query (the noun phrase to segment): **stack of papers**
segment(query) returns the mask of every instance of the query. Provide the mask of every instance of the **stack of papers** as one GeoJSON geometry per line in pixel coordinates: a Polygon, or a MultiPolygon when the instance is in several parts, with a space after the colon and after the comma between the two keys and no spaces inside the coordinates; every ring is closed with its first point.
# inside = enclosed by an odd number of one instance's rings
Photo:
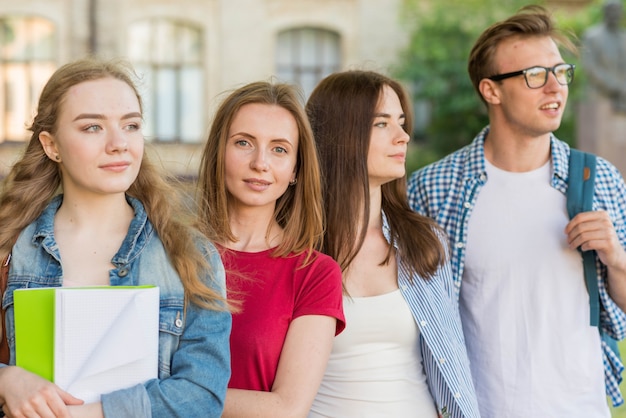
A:
{"type": "Polygon", "coordinates": [[[21,289],[14,292],[14,304],[16,335],[16,364],[53,382],[63,389],[87,403],[99,401],[102,394],[137,385],[158,376],[159,288],[152,286],[21,289]]]}

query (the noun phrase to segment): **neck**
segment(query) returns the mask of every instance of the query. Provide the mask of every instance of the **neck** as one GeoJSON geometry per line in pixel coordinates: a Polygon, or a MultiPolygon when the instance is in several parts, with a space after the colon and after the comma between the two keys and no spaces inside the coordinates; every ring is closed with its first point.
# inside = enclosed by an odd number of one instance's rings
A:
{"type": "Polygon", "coordinates": [[[369,219],[367,229],[373,229],[382,228],[382,189],[380,185],[376,187],[370,187],[370,202],[369,219]]]}
{"type": "Polygon", "coordinates": [[[125,194],[121,193],[120,194],[91,196],[88,198],[77,198],[72,195],[64,194],[62,203],[55,216],[55,227],[73,227],[86,229],[110,231],[119,228],[127,228],[134,215],[134,211],[126,200],[125,194]]]}
{"type": "Polygon", "coordinates": [[[239,251],[248,252],[257,252],[276,247],[282,242],[283,231],[274,218],[273,209],[271,211],[255,208],[248,210],[229,209],[229,222],[232,233],[236,236],[236,241],[222,243],[225,247],[239,251]]]}
{"type": "Polygon", "coordinates": [[[491,128],[484,143],[485,158],[493,165],[503,170],[513,172],[525,172],[534,170],[544,165],[550,158],[550,133],[540,136],[530,136],[516,135],[509,132],[503,132],[491,128]]]}

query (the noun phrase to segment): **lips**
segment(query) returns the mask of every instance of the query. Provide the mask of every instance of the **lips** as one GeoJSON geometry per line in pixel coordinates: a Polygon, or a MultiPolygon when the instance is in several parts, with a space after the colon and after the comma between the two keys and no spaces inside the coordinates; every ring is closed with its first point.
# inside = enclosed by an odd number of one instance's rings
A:
{"type": "Polygon", "coordinates": [[[254,185],[267,186],[271,184],[272,183],[265,180],[260,179],[256,179],[252,178],[254,179],[244,179],[244,183],[245,182],[249,184],[254,185]]]}
{"type": "Polygon", "coordinates": [[[130,162],[123,161],[121,162],[116,162],[103,165],[100,167],[103,169],[118,171],[122,170],[130,166],[130,162]]]}

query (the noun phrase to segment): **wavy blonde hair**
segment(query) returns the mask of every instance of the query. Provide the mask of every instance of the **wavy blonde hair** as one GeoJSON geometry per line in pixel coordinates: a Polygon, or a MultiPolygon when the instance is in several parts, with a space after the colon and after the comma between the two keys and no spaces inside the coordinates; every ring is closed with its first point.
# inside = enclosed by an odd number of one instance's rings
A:
{"type": "MultiPolygon", "coordinates": [[[[58,128],[57,121],[68,91],[73,86],[83,82],[107,78],[113,78],[122,81],[132,88],[142,110],[142,102],[134,81],[135,73],[129,64],[120,60],[103,61],[92,57],[72,62],[62,66],[52,75],[41,93],[36,115],[29,129],[32,134],[22,157],[15,163],[4,181],[0,202],[0,257],[9,253],[20,232],[40,215],[52,198],[61,191],[61,171],[57,163],[48,158],[39,140],[39,134],[45,131],[55,134],[58,128]]],[[[226,309],[225,300],[220,294],[206,285],[199,277],[201,270],[212,271],[207,261],[194,243],[194,230],[180,220],[183,206],[179,200],[172,198],[179,194],[165,177],[148,159],[145,150],[138,175],[126,194],[141,201],[149,218],[162,242],[172,264],[179,276],[189,300],[202,307],[219,310],[226,309]]]]}

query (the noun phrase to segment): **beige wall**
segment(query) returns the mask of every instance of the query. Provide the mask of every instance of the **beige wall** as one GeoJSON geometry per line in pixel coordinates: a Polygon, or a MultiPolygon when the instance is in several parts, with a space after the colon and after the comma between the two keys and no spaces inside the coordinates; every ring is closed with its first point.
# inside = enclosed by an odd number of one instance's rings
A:
{"type": "MultiPolygon", "coordinates": [[[[81,56],[89,52],[89,6],[92,1],[97,5],[97,52],[104,56],[125,56],[127,29],[133,21],[144,18],[164,16],[193,22],[204,29],[205,83],[204,91],[206,114],[206,127],[210,122],[210,116],[219,102],[219,93],[253,80],[268,79],[274,74],[275,41],[279,32],[292,27],[312,26],[336,31],[341,36],[341,57],[343,69],[364,68],[387,72],[394,64],[399,51],[406,45],[408,32],[402,25],[399,17],[402,0],[85,0],[0,0],[0,15],[13,14],[36,14],[54,21],[59,30],[58,65],[81,56]]],[[[201,144],[170,145],[156,144],[155,148],[168,168],[177,174],[189,175],[196,173],[201,144]]],[[[18,145],[0,144],[0,175],[4,174],[22,147],[18,145]]],[[[586,0],[569,0],[577,5],[586,0]]]]}

